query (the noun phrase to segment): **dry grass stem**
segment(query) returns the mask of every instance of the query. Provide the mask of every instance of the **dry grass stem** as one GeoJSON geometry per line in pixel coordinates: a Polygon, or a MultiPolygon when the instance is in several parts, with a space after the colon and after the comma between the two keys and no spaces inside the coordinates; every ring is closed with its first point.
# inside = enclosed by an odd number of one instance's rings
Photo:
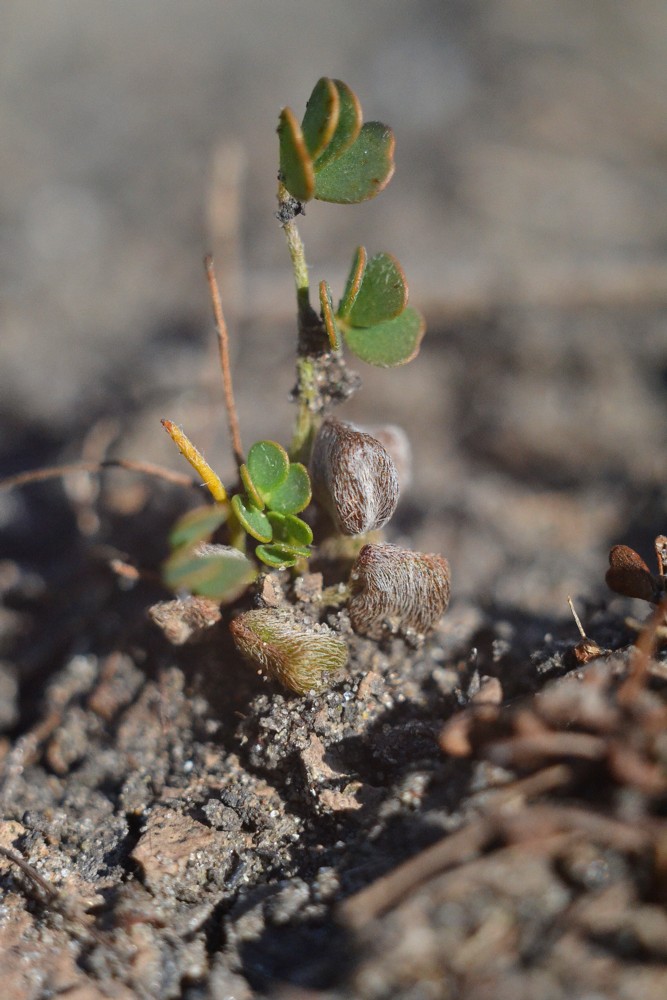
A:
{"type": "Polygon", "coordinates": [[[229,351],[229,338],[223,312],[220,293],[214,269],[214,263],[212,255],[207,255],[204,260],[205,269],[209,286],[218,341],[224,393],[230,433],[235,460],[239,467],[244,461],[237,411],[234,398],[229,351]]]}
{"type": "Polygon", "coordinates": [[[142,462],[125,459],[107,459],[99,462],[77,462],[61,466],[47,467],[19,473],[0,480],[0,492],[8,492],[18,487],[82,472],[97,474],[108,469],[118,468],[158,478],[170,483],[187,487],[198,488],[199,484],[195,480],[188,476],[151,463],[142,462]]]}

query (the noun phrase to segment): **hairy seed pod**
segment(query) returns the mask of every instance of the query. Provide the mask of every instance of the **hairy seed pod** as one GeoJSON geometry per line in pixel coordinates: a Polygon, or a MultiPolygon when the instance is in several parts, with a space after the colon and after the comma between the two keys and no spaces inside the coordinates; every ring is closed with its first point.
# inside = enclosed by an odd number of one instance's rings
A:
{"type": "Polygon", "coordinates": [[[398,425],[392,424],[383,424],[361,427],[360,430],[376,438],[389,454],[396,468],[400,490],[403,494],[412,484],[412,451],[409,438],[404,429],[398,425]]]}
{"type": "Polygon", "coordinates": [[[355,631],[376,639],[381,637],[386,631],[411,632],[421,636],[434,626],[448,606],[450,594],[450,572],[447,560],[440,555],[420,553],[388,543],[384,544],[367,544],[361,550],[352,568],[350,579],[351,598],[348,605],[351,622],[355,631]]]}
{"type": "Polygon", "coordinates": [[[605,577],[608,587],[615,592],[628,597],[638,598],[656,604],[660,598],[660,581],[653,576],[643,559],[630,547],[618,544],[612,547],[609,554],[609,562],[610,566],[605,577]]]}
{"type": "Polygon", "coordinates": [[[388,452],[377,439],[347,423],[328,417],[321,426],[314,443],[310,469],[314,495],[332,518],[339,532],[346,535],[358,535],[381,527],[390,519],[397,505],[399,494],[398,478],[395,466],[388,452]]]}
{"type": "Polygon", "coordinates": [[[320,690],[326,686],[327,674],[345,666],[348,658],[348,649],[346,643],[324,624],[304,624],[297,621],[293,613],[286,609],[264,608],[243,613],[231,621],[230,630],[238,649],[248,661],[262,672],[297,694],[303,694],[312,689],[320,690]]]}

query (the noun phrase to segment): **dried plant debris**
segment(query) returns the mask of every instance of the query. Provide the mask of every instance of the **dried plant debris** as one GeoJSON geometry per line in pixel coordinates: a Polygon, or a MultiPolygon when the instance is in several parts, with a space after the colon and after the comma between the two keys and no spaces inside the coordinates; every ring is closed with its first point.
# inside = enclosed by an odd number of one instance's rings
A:
{"type": "Polygon", "coordinates": [[[667,537],[660,535],[655,539],[655,548],[658,566],[658,575],[652,573],[642,558],[630,547],[620,544],[613,547],[609,554],[609,568],[606,574],[606,582],[610,589],[624,596],[637,598],[657,605],[667,590],[667,577],[665,570],[667,555],[667,537]]]}
{"type": "Polygon", "coordinates": [[[655,547],[658,564],[658,573],[663,576],[667,576],[667,536],[663,535],[658,535],[655,540],[655,547]]]}
{"type": "Polygon", "coordinates": [[[634,763],[636,780],[641,782],[643,790],[651,789],[651,794],[661,794],[667,790],[667,774],[660,775],[663,763],[662,733],[667,725],[667,711],[661,701],[645,691],[628,703],[615,675],[624,665],[620,659],[613,663],[594,663],[585,668],[585,672],[554,683],[534,700],[529,708],[524,704],[509,712],[497,705],[473,706],[447,723],[441,736],[441,746],[446,753],[456,755],[477,755],[503,767],[536,768],[558,760],[573,762],[594,762],[614,773],[621,760],[634,763]],[[632,744],[621,750],[618,741],[624,730],[633,732],[632,744]]]}
{"type": "Polygon", "coordinates": [[[568,604],[574,619],[581,638],[567,652],[565,657],[569,666],[579,666],[587,663],[602,656],[610,655],[611,651],[602,649],[594,639],[588,637],[582,625],[571,598],[568,596],[568,604]]]}
{"type": "Polygon", "coordinates": [[[210,599],[194,595],[170,601],[162,601],[152,606],[148,612],[149,618],[162,630],[169,642],[176,646],[203,638],[207,631],[221,619],[221,612],[219,603],[210,599]]]}
{"type": "Polygon", "coordinates": [[[492,986],[494,995],[566,997],[584,991],[607,996],[640,995],[658,999],[667,987],[667,916],[664,906],[667,871],[663,855],[667,826],[664,816],[667,776],[664,734],[667,730],[666,699],[642,686],[626,693],[636,669],[626,655],[610,664],[594,663],[508,710],[486,704],[452,717],[440,738],[445,754],[464,755],[479,768],[496,767],[497,790],[483,789],[469,800],[470,817],[459,829],[349,898],[338,909],[341,921],[361,936],[361,959],[347,984],[345,996],[408,997],[428,983],[439,996],[481,996],[492,986]],[[534,801],[549,794],[549,803],[534,801]]]}
{"type": "Polygon", "coordinates": [[[450,594],[450,575],[447,560],[440,555],[420,553],[391,544],[366,544],[359,554],[351,571],[349,611],[351,623],[356,632],[377,639],[388,632],[400,632],[407,636],[421,637],[435,625],[448,606],[450,594]]]}

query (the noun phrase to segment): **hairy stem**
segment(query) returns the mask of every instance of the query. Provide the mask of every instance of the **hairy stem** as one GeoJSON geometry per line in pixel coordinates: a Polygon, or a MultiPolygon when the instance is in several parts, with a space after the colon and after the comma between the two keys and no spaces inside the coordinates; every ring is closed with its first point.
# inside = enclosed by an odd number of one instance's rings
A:
{"type": "Polygon", "coordinates": [[[283,227],[292,264],[295,281],[299,314],[300,320],[304,315],[308,315],[311,308],[309,294],[309,279],[304,247],[302,240],[294,219],[290,219],[283,227]]]}
{"type": "Polygon", "coordinates": [[[295,221],[295,215],[301,211],[300,203],[296,202],[288,192],[283,183],[279,180],[278,195],[279,210],[278,217],[282,223],[292,264],[297,296],[298,345],[296,399],[299,407],[289,451],[291,460],[307,461],[310,446],[315,426],[315,415],[318,409],[316,399],[316,359],[326,348],[326,333],[320,320],[310,304],[308,266],[306,262],[304,245],[295,221]]]}
{"type": "Polygon", "coordinates": [[[316,420],[314,411],[317,391],[314,366],[311,360],[304,355],[297,358],[297,400],[298,410],[292,437],[288,451],[292,461],[300,461],[308,463],[312,442],[318,421],[316,420]]]}
{"type": "Polygon", "coordinates": [[[179,449],[181,453],[200,476],[217,503],[223,503],[227,501],[227,493],[220,479],[202,455],[180,428],[171,421],[163,418],[161,423],[179,449]]]}
{"type": "Polygon", "coordinates": [[[283,183],[279,180],[278,195],[279,210],[278,216],[282,223],[289,252],[296,286],[299,325],[300,333],[303,327],[311,327],[313,311],[310,304],[308,268],[306,263],[304,246],[295,221],[295,215],[301,211],[301,206],[288,192],[283,183]]]}

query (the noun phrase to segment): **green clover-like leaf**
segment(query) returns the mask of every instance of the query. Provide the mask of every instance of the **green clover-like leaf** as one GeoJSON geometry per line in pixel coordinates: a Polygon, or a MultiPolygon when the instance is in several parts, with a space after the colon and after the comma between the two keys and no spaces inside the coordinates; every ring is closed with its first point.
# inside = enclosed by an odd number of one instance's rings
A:
{"type": "Polygon", "coordinates": [[[339,157],[353,144],[362,129],[362,112],[360,102],[352,90],[343,82],[339,80],[331,81],[336,88],[339,102],[338,116],[335,131],[320,155],[315,157],[316,161],[314,168],[316,173],[339,157]]]}
{"type": "Polygon", "coordinates": [[[239,476],[246,492],[247,499],[258,509],[263,510],[265,506],[264,500],[258,491],[250,475],[247,465],[243,462],[239,467],[239,476]]]}
{"type": "Polygon", "coordinates": [[[280,569],[290,568],[294,566],[299,558],[308,558],[311,554],[308,548],[291,545],[285,543],[277,542],[266,545],[264,544],[257,546],[255,553],[260,560],[273,568],[280,569]]]}
{"type": "Polygon", "coordinates": [[[368,260],[357,295],[352,304],[347,319],[350,325],[356,327],[371,327],[397,316],[406,308],[408,296],[408,290],[404,273],[398,261],[390,253],[382,252],[368,260]]]}
{"type": "Polygon", "coordinates": [[[275,490],[284,483],[287,478],[290,462],[286,450],[275,441],[264,440],[253,444],[249,451],[247,458],[247,469],[255,489],[264,500],[275,490]]]}
{"type": "Polygon", "coordinates": [[[334,81],[326,77],[322,77],[315,86],[307,103],[306,110],[301,127],[306,146],[312,160],[316,160],[329,145],[338,125],[341,104],[338,87],[334,81]]]}
{"type": "Polygon", "coordinates": [[[286,515],[283,514],[276,511],[267,511],[267,517],[271,524],[273,531],[273,541],[282,541],[286,540],[285,521],[286,515]]]}
{"type": "Polygon", "coordinates": [[[339,350],[341,345],[341,340],[335,317],[333,304],[331,290],[327,282],[323,280],[319,285],[319,294],[321,309],[321,314],[327,333],[332,350],[339,350]]]}
{"type": "Polygon", "coordinates": [[[357,248],[347,280],[344,292],[338,308],[337,315],[343,319],[347,318],[360,290],[367,264],[367,255],[365,247],[361,246],[357,248]]]}
{"type": "Polygon", "coordinates": [[[385,187],[393,173],[394,136],[390,128],[376,121],[362,126],[362,114],[360,104],[354,93],[344,82],[323,77],[319,80],[310,96],[301,127],[290,108],[283,108],[279,119],[280,168],[282,180],[288,192],[299,201],[306,202],[312,198],[339,203],[357,203],[373,197],[385,187]]]}
{"type": "Polygon", "coordinates": [[[229,513],[228,504],[213,505],[208,505],[191,510],[181,517],[174,525],[169,534],[169,544],[174,549],[184,546],[193,546],[202,541],[209,539],[220,525],[226,521],[229,513]]]}
{"type": "Polygon", "coordinates": [[[265,513],[253,505],[247,498],[238,494],[232,497],[231,505],[240,523],[246,532],[258,541],[265,543],[272,541],[272,527],[265,513]]]}
{"type": "Polygon", "coordinates": [[[163,567],[163,578],[166,584],[175,591],[184,590],[226,603],[235,600],[257,576],[257,568],[238,550],[220,546],[220,552],[198,555],[191,549],[176,551],[166,562],[163,567]]]}
{"type": "MultiPolygon", "coordinates": [[[[392,129],[378,122],[369,122],[363,126],[357,138],[343,153],[322,168],[316,165],[314,197],[318,200],[349,204],[365,201],[377,195],[390,180],[394,170],[393,158],[395,142],[392,129]]],[[[299,197],[287,183],[288,189],[295,197],[299,197]]]]}
{"type": "Polygon", "coordinates": [[[410,361],[417,355],[425,330],[424,318],[419,311],[411,307],[407,307],[399,315],[394,318],[370,327],[352,327],[344,328],[343,333],[347,346],[360,359],[370,364],[381,367],[392,367],[401,365],[410,361]]]}
{"type": "Polygon", "coordinates": [[[293,514],[282,514],[276,511],[268,511],[267,516],[273,528],[273,540],[277,542],[284,542],[291,545],[308,546],[313,543],[313,532],[308,524],[293,514]]]}
{"type": "Polygon", "coordinates": [[[278,129],[280,154],[280,171],[286,188],[293,197],[303,202],[310,200],[313,196],[315,187],[313,164],[302,131],[290,108],[285,108],[281,111],[278,129]]]}
{"type": "Polygon", "coordinates": [[[291,544],[297,544],[303,546],[308,546],[312,544],[313,540],[313,533],[311,527],[301,519],[292,514],[285,515],[286,540],[291,544]]]}
{"type": "MultiPolygon", "coordinates": [[[[311,487],[309,475],[304,465],[300,463],[292,463],[289,467],[287,478],[278,488],[269,494],[265,494],[265,499],[268,507],[272,510],[284,514],[296,514],[305,509],[311,501],[311,487]]],[[[259,539],[263,541],[270,541],[270,539],[259,539]]]]}

